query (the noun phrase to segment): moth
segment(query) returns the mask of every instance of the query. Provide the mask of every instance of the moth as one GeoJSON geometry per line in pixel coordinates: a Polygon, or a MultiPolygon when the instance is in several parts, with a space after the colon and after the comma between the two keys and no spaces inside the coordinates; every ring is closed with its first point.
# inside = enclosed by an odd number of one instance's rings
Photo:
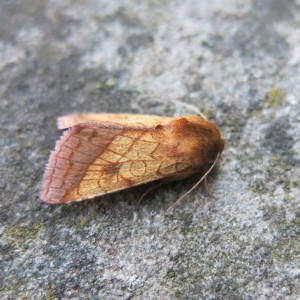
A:
{"type": "Polygon", "coordinates": [[[181,117],[165,117],[149,115],[119,114],[74,114],[58,118],[58,129],[67,129],[56,143],[55,149],[51,153],[43,178],[40,196],[43,201],[53,204],[57,204],[80,201],[115,192],[153,181],[166,182],[184,179],[196,173],[207,174],[213,167],[223,150],[224,142],[217,127],[202,116],[192,115],[181,117]]]}

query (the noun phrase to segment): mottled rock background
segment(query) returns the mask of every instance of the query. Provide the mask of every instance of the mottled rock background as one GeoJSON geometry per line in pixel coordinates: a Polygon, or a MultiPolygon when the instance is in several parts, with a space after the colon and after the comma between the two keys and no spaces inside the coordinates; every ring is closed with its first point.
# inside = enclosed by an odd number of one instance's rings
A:
{"type": "Polygon", "coordinates": [[[1,200],[0,223],[1,245],[0,299],[297,299],[300,295],[300,48],[300,0],[187,0],[112,1],[96,0],[75,1],[65,0],[1,0],[0,5],[0,182],[1,200]],[[69,205],[51,206],[39,201],[39,190],[44,167],[50,151],[61,134],[56,128],[56,116],[74,112],[125,112],[155,114],[172,116],[193,113],[200,109],[219,127],[226,141],[226,148],[210,180],[217,202],[210,198],[201,186],[168,216],[163,213],[176,199],[196,182],[198,176],[162,187],[148,197],[142,208],[140,219],[133,219],[135,203],[148,186],[143,186],[89,201],[69,205]]]}

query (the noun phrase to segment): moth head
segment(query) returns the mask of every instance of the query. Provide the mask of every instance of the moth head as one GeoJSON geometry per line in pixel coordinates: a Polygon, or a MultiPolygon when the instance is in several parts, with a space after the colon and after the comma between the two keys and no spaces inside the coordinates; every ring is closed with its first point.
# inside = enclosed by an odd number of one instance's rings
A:
{"type": "Polygon", "coordinates": [[[202,151],[203,156],[204,164],[208,166],[212,165],[215,161],[221,154],[224,148],[225,142],[216,126],[215,127],[212,123],[208,123],[206,127],[200,129],[201,133],[201,135],[200,133],[201,139],[200,143],[202,151]]]}
{"type": "Polygon", "coordinates": [[[208,167],[214,164],[219,158],[224,148],[224,141],[221,137],[220,139],[215,141],[215,143],[210,146],[212,147],[208,147],[207,151],[206,149],[207,164],[206,164],[208,167]]]}

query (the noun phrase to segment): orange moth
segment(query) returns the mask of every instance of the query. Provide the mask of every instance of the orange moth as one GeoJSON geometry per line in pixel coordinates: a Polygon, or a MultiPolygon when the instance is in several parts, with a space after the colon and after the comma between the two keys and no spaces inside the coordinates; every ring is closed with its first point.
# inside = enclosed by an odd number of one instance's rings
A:
{"type": "Polygon", "coordinates": [[[205,177],[212,168],[224,148],[224,142],[217,127],[201,116],[191,115],[183,117],[164,117],[148,115],[114,114],[75,114],[58,118],[58,129],[67,129],[51,153],[44,175],[40,197],[47,203],[57,204],[84,200],[125,189],[149,182],[158,180],[165,182],[183,179],[197,173],[205,174],[201,180],[205,177]]]}

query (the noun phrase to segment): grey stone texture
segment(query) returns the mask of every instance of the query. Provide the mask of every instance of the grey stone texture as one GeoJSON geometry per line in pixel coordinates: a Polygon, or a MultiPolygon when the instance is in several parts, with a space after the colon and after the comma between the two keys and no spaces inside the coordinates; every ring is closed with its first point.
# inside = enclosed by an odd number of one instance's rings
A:
{"type": "Polygon", "coordinates": [[[300,6],[300,1],[284,0],[151,0],[147,1],[61,0],[0,0],[0,7],[0,246],[0,299],[299,299],[300,295],[300,6]],[[161,187],[147,197],[142,206],[139,217],[134,217],[134,208],[140,196],[151,184],[145,185],[83,202],[66,205],[49,205],[38,199],[43,171],[50,151],[61,134],[56,128],[56,118],[60,115],[77,112],[101,112],[154,114],[172,116],[194,113],[200,110],[219,127],[227,144],[217,167],[208,179],[217,201],[213,199],[200,186],[168,215],[163,212],[196,182],[199,176],[161,187]]]}

